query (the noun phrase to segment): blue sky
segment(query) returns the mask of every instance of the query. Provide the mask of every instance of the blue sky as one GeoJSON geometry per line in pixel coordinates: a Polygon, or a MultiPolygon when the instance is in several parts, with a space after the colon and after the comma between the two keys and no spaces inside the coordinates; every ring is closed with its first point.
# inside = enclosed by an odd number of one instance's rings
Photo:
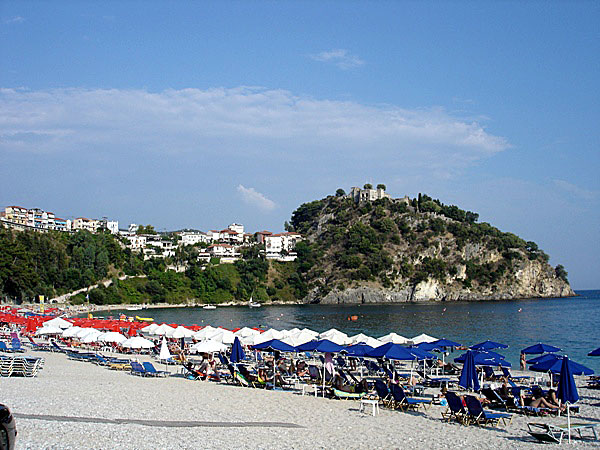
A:
{"type": "Polygon", "coordinates": [[[133,2],[4,2],[0,3],[0,203],[47,208],[62,216],[108,216],[121,222],[152,223],[159,229],[224,227],[234,221],[244,223],[249,230],[280,230],[297,205],[364,182],[385,183],[393,196],[422,192],[480,213],[481,220],[536,242],[551,256],[551,264],[565,264],[575,289],[597,288],[600,269],[600,185],[597,173],[600,166],[600,2],[133,2]]]}

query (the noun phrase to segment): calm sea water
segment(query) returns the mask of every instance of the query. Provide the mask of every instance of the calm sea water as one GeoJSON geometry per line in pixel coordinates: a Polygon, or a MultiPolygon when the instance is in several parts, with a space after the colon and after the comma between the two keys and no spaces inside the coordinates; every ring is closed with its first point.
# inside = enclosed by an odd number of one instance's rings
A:
{"type": "MultiPolygon", "coordinates": [[[[440,338],[444,337],[466,345],[471,345],[489,339],[507,344],[509,348],[501,351],[514,366],[518,367],[520,349],[535,343],[542,342],[560,347],[570,358],[591,368],[600,374],[600,358],[587,357],[587,353],[600,346],[600,290],[577,291],[578,297],[557,299],[534,299],[511,301],[377,305],[315,305],[265,306],[260,308],[236,307],[221,307],[214,310],[204,310],[200,308],[170,308],[135,311],[140,315],[153,317],[156,322],[209,325],[230,328],[246,326],[277,329],[306,327],[321,332],[331,328],[336,328],[350,335],[362,333],[375,337],[381,336],[393,331],[408,338],[424,333],[440,338]],[[348,321],[350,315],[358,315],[358,321],[348,321]]],[[[131,316],[132,311],[114,311],[109,314],[117,315],[121,312],[131,316]]]]}

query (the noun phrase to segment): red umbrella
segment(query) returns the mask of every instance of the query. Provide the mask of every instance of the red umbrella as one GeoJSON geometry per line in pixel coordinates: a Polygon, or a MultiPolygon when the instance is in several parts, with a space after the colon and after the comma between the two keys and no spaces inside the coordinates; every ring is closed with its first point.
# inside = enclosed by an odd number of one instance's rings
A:
{"type": "Polygon", "coordinates": [[[137,336],[137,332],[135,328],[133,326],[129,328],[128,333],[127,331],[128,336],[132,337],[137,336]]]}

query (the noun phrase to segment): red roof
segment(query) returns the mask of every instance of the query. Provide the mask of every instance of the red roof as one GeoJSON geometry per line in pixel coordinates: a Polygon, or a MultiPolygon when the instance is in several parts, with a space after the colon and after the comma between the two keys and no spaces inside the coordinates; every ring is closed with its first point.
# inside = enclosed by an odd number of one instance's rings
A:
{"type": "Polygon", "coordinates": [[[210,248],[219,247],[232,248],[232,246],[228,244],[214,244],[207,247],[210,248]]]}

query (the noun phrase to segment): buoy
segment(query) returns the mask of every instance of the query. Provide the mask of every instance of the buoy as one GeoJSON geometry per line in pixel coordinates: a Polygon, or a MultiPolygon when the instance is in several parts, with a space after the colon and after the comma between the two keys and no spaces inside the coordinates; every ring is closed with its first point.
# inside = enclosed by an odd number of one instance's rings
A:
{"type": "Polygon", "coordinates": [[[358,316],[357,315],[353,315],[352,317],[351,315],[351,319],[352,321],[356,321],[358,320],[358,316]]]}

